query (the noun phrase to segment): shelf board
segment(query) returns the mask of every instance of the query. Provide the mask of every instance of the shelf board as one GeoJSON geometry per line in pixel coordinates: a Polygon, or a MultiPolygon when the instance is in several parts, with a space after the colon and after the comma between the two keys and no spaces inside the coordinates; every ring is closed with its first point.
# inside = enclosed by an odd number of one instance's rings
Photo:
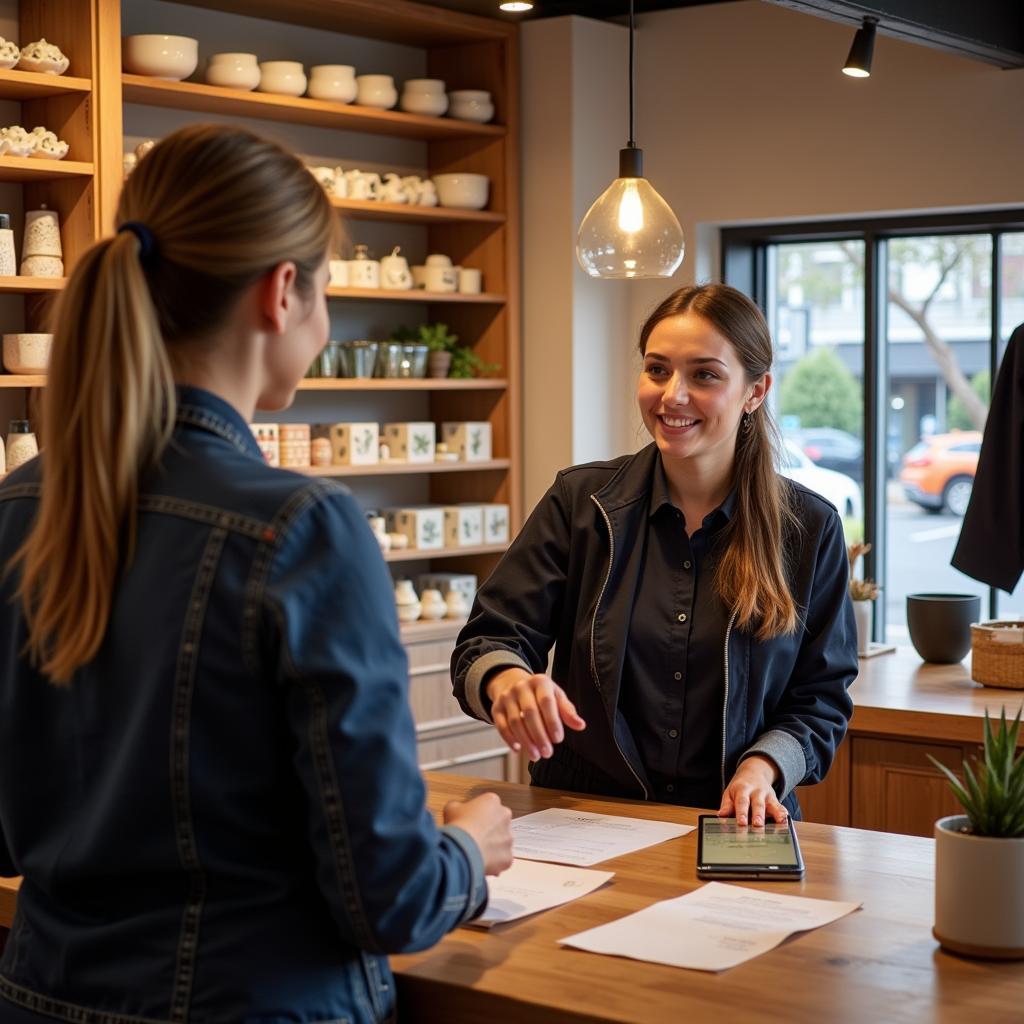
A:
{"type": "Polygon", "coordinates": [[[500,224],[506,221],[505,213],[486,210],[468,210],[436,206],[432,207],[371,201],[332,198],[332,205],[354,220],[399,222],[421,224],[448,224],[457,223],[500,224]]]}
{"type": "Polygon", "coordinates": [[[507,470],[510,465],[510,459],[504,458],[477,462],[445,462],[423,463],[390,462],[361,466],[334,465],[323,467],[287,467],[309,476],[344,478],[374,476],[435,474],[440,473],[490,471],[507,470]]]}
{"type": "Polygon", "coordinates": [[[33,388],[45,386],[46,380],[46,374],[32,375],[21,375],[0,373],[0,388],[33,388]]]}
{"type": "Polygon", "coordinates": [[[387,552],[384,556],[386,561],[393,562],[448,558],[454,558],[504,553],[508,546],[504,544],[486,545],[453,549],[444,549],[423,551],[418,549],[387,552]]]}
{"type": "Polygon", "coordinates": [[[508,380],[504,378],[307,378],[299,382],[298,389],[316,391],[454,391],[503,390],[508,387],[508,380]]]}
{"type": "Polygon", "coordinates": [[[62,179],[72,177],[92,177],[94,173],[94,164],[78,161],[6,156],[0,157],[0,182],[30,182],[62,179]]]}
{"type": "Polygon", "coordinates": [[[65,75],[61,76],[14,70],[0,69],[0,99],[17,101],[76,93],[87,94],[91,91],[91,84],[89,79],[65,75]]]}
{"type": "Polygon", "coordinates": [[[465,294],[457,293],[435,293],[417,289],[401,291],[344,287],[327,287],[327,294],[329,298],[358,300],[362,301],[432,303],[479,304],[502,305],[507,301],[504,295],[493,293],[465,294]]]}
{"type": "Polygon", "coordinates": [[[8,277],[0,277],[0,293],[35,293],[61,290],[66,285],[67,278],[16,276],[8,277]]]}
{"type": "Polygon", "coordinates": [[[468,621],[464,618],[454,619],[445,618],[438,620],[419,619],[413,622],[400,624],[400,634],[403,642],[447,639],[456,637],[468,621]]]}
{"type": "Polygon", "coordinates": [[[237,90],[190,82],[176,82],[125,73],[122,77],[123,102],[217,114],[275,120],[343,130],[429,140],[475,137],[486,138],[503,137],[506,132],[505,126],[469,122],[311,99],[237,90]]]}

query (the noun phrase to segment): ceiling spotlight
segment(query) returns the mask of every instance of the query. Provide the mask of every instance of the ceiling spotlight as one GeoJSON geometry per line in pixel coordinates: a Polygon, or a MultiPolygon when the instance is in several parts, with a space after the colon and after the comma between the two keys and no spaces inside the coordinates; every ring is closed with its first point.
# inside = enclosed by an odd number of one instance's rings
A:
{"type": "Polygon", "coordinates": [[[535,4],[526,0],[510,0],[510,2],[500,2],[499,9],[506,12],[520,13],[531,10],[535,4]]]}
{"type": "Polygon", "coordinates": [[[856,32],[850,51],[842,72],[850,77],[865,78],[870,76],[876,29],[878,18],[869,16],[863,19],[862,25],[856,32]]]}

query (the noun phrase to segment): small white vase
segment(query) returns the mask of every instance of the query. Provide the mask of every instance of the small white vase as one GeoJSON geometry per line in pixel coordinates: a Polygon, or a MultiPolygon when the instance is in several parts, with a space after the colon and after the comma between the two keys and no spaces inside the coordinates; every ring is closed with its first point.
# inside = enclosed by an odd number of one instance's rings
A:
{"type": "Polygon", "coordinates": [[[460,591],[454,590],[449,590],[445,596],[445,601],[447,609],[447,617],[454,619],[462,619],[467,617],[469,612],[469,605],[464,596],[460,591]]]}
{"type": "Polygon", "coordinates": [[[979,836],[959,831],[969,823],[964,815],[941,818],[935,824],[935,920],[933,934],[943,947],[963,955],[1003,959],[1024,959],[1024,837],[1010,838],[979,836]]]}
{"type": "Polygon", "coordinates": [[[399,622],[412,622],[418,620],[421,614],[421,603],[417,597],[411,581],[407,580],[398,580],[395,585],[395,596],[398,613],[399,622]]]}
{"type": "Polygon", "coordinates": [[[857,635],[857,649],[859,654],[864,654],[868,652],[870,647],[873,615],[873,601],[865,600],[854,600],[853,605],[855,616],[857,635]]]}
{"type": "Polygon", "coordinates": [[[446,603],[440,591],[436,589],[424,589],[421,595],[422,618],[430,620],[439,620],[444,618],[447,613],[446,603]]]}

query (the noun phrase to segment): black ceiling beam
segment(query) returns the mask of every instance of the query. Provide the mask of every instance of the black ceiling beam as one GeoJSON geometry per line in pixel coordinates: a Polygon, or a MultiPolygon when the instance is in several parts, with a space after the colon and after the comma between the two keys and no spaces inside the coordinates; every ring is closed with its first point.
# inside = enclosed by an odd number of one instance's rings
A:
{"type": "Polygon", "coordinates": [[[851,0],[765,0],[771,3],[802,13],[820,16],[855,26],[859,26],[866,15],[879,18],[878,32],[894,38],[993,64],[1005,69],[1024,67],[1024,4],[1019,0],[873,0],[866,2],[851,0]]]}

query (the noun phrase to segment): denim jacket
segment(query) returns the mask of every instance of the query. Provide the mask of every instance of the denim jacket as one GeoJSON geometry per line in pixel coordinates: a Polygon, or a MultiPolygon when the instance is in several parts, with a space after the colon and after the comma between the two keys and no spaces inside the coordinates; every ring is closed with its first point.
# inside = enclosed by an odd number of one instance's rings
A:
{"type": "MultiPolygon", "coordinates": [[[[0,1022],[12,1004],[45,1020],[93,1024],[386,1021],[394,1012],[393,984],[385,954],[424,949],[482,908],[486,895],[482,861],[475,843],[459,828],[437,828],[426,808],[407,691],[407,669],[387,570],[359,506],[344,488],[266,466],[249,428],[235,410],[208,392],[182,388],[176,432],[160,464],[142,480],[134,557],[121,569],[103,646],[66,688],[55,688],[22,656],[27,635],[12,573],[0,580],[0,875],[23,875],[16,918],[0,963],[0,1022]]],[[[24,538],[38,506],[40,471],[36,459],[0,485],[0,558],[5,566],[24,538]]]]}
{"type": "MultiPolygon", "coordinates": [[[[551,677],[562,686],[588,725],[582,733],[568,730],[551,758],[531,764],[532,781],[539,785],[605,795],[649,799],[651,786],[619,703],[627,639],[641,563],[657,448],[653,443],[636,454],[614,460],[571,467],[561,471],[492,575],[480,590],[452,657],[454,693],[466,714],[491,721],[485,686],[490,673],[513,665],[531,672],[547,672],[549,650],[555,646],[551,677]]],[[[734,613],[722,638],[723,688],[721,717],[708,726],[721,732],[721,784],[723,790],[742,759],[753,754],[767,755],[778,765],[777,796],[795,816],[799,813],[794,787],[824,779],[853,710],[847,690],[857,673],[855,622],[848,590],[848,564],[841,523],[835,508],[817,494],[788,481],[801,527],[781,538],[791,589],[802,622],[795,633],[764,641],[734,626],[734,613]]]]}

